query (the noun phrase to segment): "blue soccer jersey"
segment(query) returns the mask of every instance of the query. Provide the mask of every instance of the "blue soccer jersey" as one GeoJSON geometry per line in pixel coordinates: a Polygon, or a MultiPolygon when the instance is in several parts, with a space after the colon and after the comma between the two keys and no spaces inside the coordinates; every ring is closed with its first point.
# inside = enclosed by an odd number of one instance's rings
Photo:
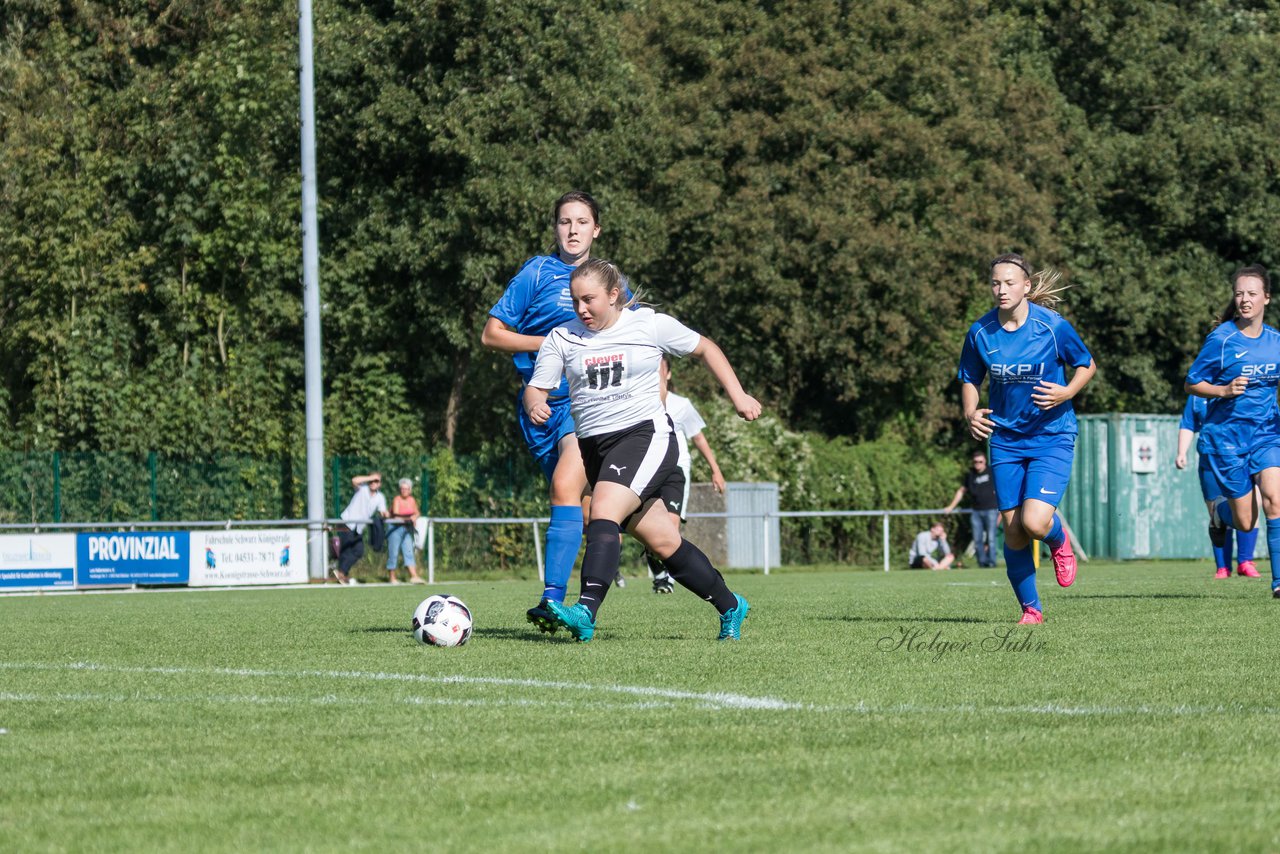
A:
{"type": "Polygon", "coordinates": [[[1206,414],[1208,401],[1204,398],[1189,394],[1179,424],[1179,429],[1199,433],[1202,428],[1206,414]]]}
{"type": "Polygon", "coordinates": [[[1067,385],[1066,366],[1087,367],[1092,361],[1091,355],[1070,323],[1056,312],[1029,302],[1029,313],[1021,327],[1014,331],[1004,330],[995,308],[971,325],[965,339],[958,371],[959,381],[980,386],[984,378],[989,378],[988,408],[992,410],[990,417],[996,426],[990,442],[995,446],[1003,441],[1018,442],[1034,437],[1077,434],[1078,428],[1072,401],[1067,401],[1047,410],[1038,409],[1031,397],[1038,383],[1045,382],[1067,385]]]}
{"type": "Polygon", "coordinates": [[[1238,455],[1250,452],[1258,442],[1275,439],[1280,422],[1280,410],[1277,406],[1277,386],[1280,382],[1280,332],[1266,324],[1257,338],[1246,337],[1232,321],[1218,325],[1208,336],[1186,377],[1187,384],[1206,382],[1215,385],[1226,385],[1239,376],[1249,377],[1245,393],[1235,397],[1209,399],[1197,446],[1201,454],[1238,455]]]}
{"type": "MultiPolygon", "coordinates": [[[[527,261],[509,283],[505,292],[489,313],[518,333],[535,336],[545,336],[554,328],[573,321],[576,317],[570,292],[570,278],[575,268],[565,263],[557,256],[535,256],[527,261]]],[[[536,357],[534,352],[513,353],[513,363],[526,384],[532,376],[536,357]]],[[[552,392],[553,397],[567,394],[567,384],[562,382],[559,389],[552,392]]]]}

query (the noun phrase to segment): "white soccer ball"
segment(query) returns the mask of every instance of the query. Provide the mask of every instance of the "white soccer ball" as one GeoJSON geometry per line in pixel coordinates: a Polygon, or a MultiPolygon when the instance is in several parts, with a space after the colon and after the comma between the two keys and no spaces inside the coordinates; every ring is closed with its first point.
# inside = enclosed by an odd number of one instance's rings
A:
{"type": "Polygon", "coordinates": [[[469,608],[458,598],[447,594],[436,594],[428,597],[417,606],[413,615],[412,626],[414,637],[423,644],[444,647],[461,646],[468,641],[472,633],[473,621],[469,608]]]}

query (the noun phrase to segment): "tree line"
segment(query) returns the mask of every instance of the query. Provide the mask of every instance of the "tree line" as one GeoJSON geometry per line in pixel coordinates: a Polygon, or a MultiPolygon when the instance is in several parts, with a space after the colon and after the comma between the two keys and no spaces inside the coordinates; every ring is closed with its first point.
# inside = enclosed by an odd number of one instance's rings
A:
{"type": "MultiPolygon", "coordinates": [[[[1227,273],[1243,262],[1277,263],[1280,187],[1280,8],[1275,2],[991,2],[943,0],[610,0],[573,7],[545,0],[336,0],[316,5],[315,42],[327,449],[334,453],[413,452],[436,445],[494,457],[519,446],[512,420],[516,382],[508,360],[478,344],[486,314],[522,261],[551,245],[551,201],[570,187],[590,190],[603,204],[597,254],[617,260],[650,302],[714,338],[732,356],[746,386],[789,428],[865,443],[891,436],[937,449],[963,444],[954,368],[965,329],[990,306],[986,261],[1010,249],[1062,271],[1071,285],[1064,310],[1092,349],[1102,370],[1078,402],[1082,411],[1178,411],[1183,373],[1228,294],[1227,273]]],[[[0,29],[0,451],[301,452],[303,436],[296,8],[264,0],[8,0],[0,29]]],[[[677,382],[696,398],[712,394],[703,372],[677,369],[677,382]]]]}

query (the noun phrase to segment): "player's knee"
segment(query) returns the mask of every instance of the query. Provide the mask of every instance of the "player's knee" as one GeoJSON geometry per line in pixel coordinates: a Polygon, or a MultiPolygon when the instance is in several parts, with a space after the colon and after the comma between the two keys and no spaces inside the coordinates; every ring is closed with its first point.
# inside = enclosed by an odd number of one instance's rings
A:
{"type": "Polygon", "coordinates": [[[550,495],[551,504],[557,506],[564,506],[575,505],[579,503],[579,496],[572,491],[566,488],[558,488],[557,484],[553,482],[550,495]]]}
{"type": "Polygon", "coordinates": [[[574,505],[580,502],[585,482],[585,477],[582,473],[580,467],[575,471],[572,466],[562,466],[557,467],[551,480],[551,504],[556,505],[574,505]]]}
{"type": "Polygon", "coordinates": [[[1039,540],[1043,540],[1051,528],[1051,518],[1048,520],[1023,520],[1023,528],[1025,533],[1030,539],[1039,540]]]}
{"type": "Polygon", "coordinates": [[[1013,524],[1006,526],[1005,534],[1005,544],[1012,549],[1019,550],[1027,547],[1030,543],[1030,537],[1021,524],[1013,524]]]}
{"type": "Polygon", "coordinates": [[[663,532],[656,534],[651,534],[646,541],[646,545],[649,551],[656,555],[659,559],[664,561],[671,557],[679,548],[682,542],[681,536],[676,532],[663,532]]]}
{"type": "Polygon", "coordinates": [[[589,546],[596,543],[610,543],[617,540],[622,532],[618,523],[608,519],[593,519],[585,526],[585,539],[589,546]]]}

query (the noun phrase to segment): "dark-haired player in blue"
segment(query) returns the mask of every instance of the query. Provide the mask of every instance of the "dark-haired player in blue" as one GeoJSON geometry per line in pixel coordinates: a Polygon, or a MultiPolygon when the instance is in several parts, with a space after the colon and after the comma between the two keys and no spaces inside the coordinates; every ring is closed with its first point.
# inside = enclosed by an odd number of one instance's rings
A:
{"type": "Polygon", "coordinates": [[[1198,446],[1222,488],[1224,497],[1211,508],[1211,527],[1223,524],[1246,532],[1255,529],[1258,513],[1254,490],[1255,482],[1261,491],[1263,511],[1267,520],[1267,543],[1272,556],[1272,593],[1280,599],[1280,500],[1280,411],[1276,398],[1280,375],[1280,332],[1263,322],[1270,299],[1271,285],[1268,271],[1258,264],[1240,268],[1232,274],[1233,297],[1187,374],[1185,391],[1209,400],[1198,446]]]}
{"type": "Polygon", "coordinates": [[[992,468],[1005,534],[1006,571],[1023,612],[1020,624],[1037,624],[1044,621],[1036,587],[1032,540],[1042,540],[1050,546],[1058,585],[1065,587],[1075,582],[1076,560],[1056,509],[1069,482],[1078,427],[1071,401],[1097,372],[1093,359],[1073,327],[1051,308],[1059,302],[1059,274],[1049,271],[1034,272],[1022,255],[1008,254],[997,257],[990,265],[990,282],[996,307],[972,325],[965,338],[958,371],[963,410],[971,435],[979,441],[989,440],[992,468]],[[988,408],[980,408],[980,384],[989,378],[988,408]],[[1066,368],[1075,368],[1068,382],[1066,368]]]}
{"type": "MultiPolygon", "coordinates": [[[[1209,525],[1209,536],[1216,568],[1215,579],[1225,579],[1230,577],[1234,546],[1238,563],[1237,570],[1241,577],[1258,577],[1254,560],[1258,531],[1235,531],[1234,544],[1231,530],[1222,526],[1209,525]]],[[[1179,425],[1178,444],[1174,465],[1180,470],[1185,469],[1187,462],[1187,453],[1196,434],[1200,433],[1207,411],[1207,399],[1189,394],[1179,425]]],[[[1198,457],[1198,478],[1206,505],[1212,514],[1212,507],[1225,496],[1221,487],[1205,455],[1202,451],[1198,457]]]]}
{"type": "Polygon", "coordinates": [[[551,392],[548,402],[552,413],[545,423],[535,425],[528,417],[522,404],[524,387],[533,374],[537,352],[548,332],[575,319],[569,281],[573,270],[590,257],[591,245],[600,232],[598,204],[587,192],[570,191],[556,201],[553,214],[556,243],[549,254],[532,257],[521,267],[491,311],[481,336],[483,346],[510,354],[523,383],[516,398],[517,421],[525,442],[550,483],[551,517],[546,536],[543,591],[538,604],[527,612],[528,619],[542,631],[553,632],[558,627],[544,606],[547,600],[562,602],[581,544],[584,526],[583,495],[587,481],[570,411],[567,381],[551,392]]]}

